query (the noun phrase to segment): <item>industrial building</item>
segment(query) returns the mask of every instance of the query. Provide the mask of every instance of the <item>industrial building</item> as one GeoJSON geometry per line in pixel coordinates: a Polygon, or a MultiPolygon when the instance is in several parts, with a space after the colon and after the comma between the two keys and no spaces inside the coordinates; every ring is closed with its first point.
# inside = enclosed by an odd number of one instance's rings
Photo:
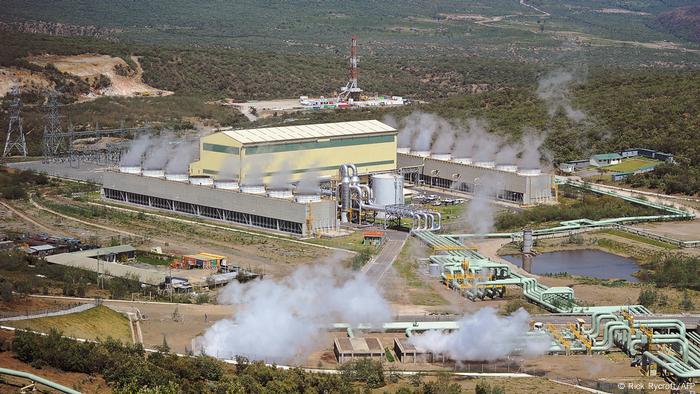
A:
{"type": "Polygon", "coordinates": [[[343,337],[334,339],[334,353],[338,362],[341,364],[356,358],[367,358],[379,360],[384,360],[385,354],[384,348],[378,338],[373,337],[365,338],[355,337],[351,338],[343,337]]]}
{"type": "Polygon", "coordinates": [[[289,174],[285,181],[292,182],[300,180],[305,173],[312,173],[322,177],[331,177],[337,175],[339,166],[344,163],[354,163],[360,175],[384,171],[392,171],[396,169],[396,129],[375,120],[236,130],[228,129],[200,138],[200,159],[190,165],[190,176],[206,175],[218,179],[234,179],[242,185],[263,184],[267,185],[275,181],[275,174],[289,174]]]}
{"type": "Polygon", "coordinates": [[[430,152],[411,152],[405,150],[397,153],[397,166],[404,175],[405,180],[432,187],[469,193],[473,193],[480,187],[487,187],[492,198],[524,205],[531,205],[556,202],[556,188],[552,175],[542,173],[540,169],[519,168],[514,165],[497,165],[493,162],[474,162],[467,158],[455,159],[447,155],[430,155],[430,152]]]}
{"type": "Polygon", "coordinates": [[[337,225],[335,200],[317,198],[306,202],[298,198],[271,198],[264,194],[255,194],[197,184],[121,172],[105,172],[102,192],[104,198],[142,206],[198,216],[304,236],[326,229],[335,229],[337,225]]]}
{"type": "Polygon", "coordinates": [[[436,212],[404,204],[403,178],[396,171],[396,129],[375,120],[364,121],[241,130],[225,130],[202,138],[200,142],[200,159],[190,164],[190,173],[168,173],[163,169],[145,167],[140,163],[120,166],[118,171],[109,171],[104,173],[102,195],[105,199],[277,231],[298,236],[312,236],[336,231],[341,223],[360,223],[380,217],[386,224],[404,218],[411,218],[413,229],[435,230],[440,228],[441,216],[436,212]]]}

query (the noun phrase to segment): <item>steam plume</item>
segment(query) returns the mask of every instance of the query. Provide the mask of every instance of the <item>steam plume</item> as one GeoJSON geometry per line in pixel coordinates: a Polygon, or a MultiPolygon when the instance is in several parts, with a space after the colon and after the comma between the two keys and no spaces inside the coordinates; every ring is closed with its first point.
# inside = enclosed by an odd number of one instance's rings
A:
{"type": "Polygon", "coordinates": [[[172,148],[171,144],[173,139],[170,133],[164,134],[155,138],[151,139],[149,146],[146,152],[143,165],[144,169],[164,169],[169,158],[172,157],[172,148]]]}
{"type": "Polygon", "coordinates": [[[361,323],[376,323],[387,321],[390,316],[389,307],[377,289],[366,281],[363,275],[351,272],[341,268],[336,264],[327,264],[319,266],[303,266],[287,277],[277,282],[267,279],[242,284],[234,282],[226,286],[219,296],[219,303],[245,304],[232,318],[218,321],[199,338],[205,353],[222,358],[230,358],[240,355],[250,359],[274,362],[286,362],[304,359],[310,352],[325,344],[319,342],[320,333],[334,322],[342,321],[355,325],[361,323]]]}
{"type": "Polygon", "coordinates": [[[182,140],[171,150],[171,154],[164,171],[169,174],[177,174],[188,173],[189,165],[193,160],[198,150],[198,145],[195,141],[187,140],[182,140]]]}
{"type": "Polygon", "coordinates": [[[569,119],[577,123],[581,121],[586,117],[585,113],[572,107],[570,95],[570,86],[578,82],[574,77],[572,73],[561,70],[557,70],[549,73],[542,78],[538,82],[537,94],[540,99],[544,100],[548,108],[548,113],[550,117],[554,116],[558,111],[561,108],[569,119]]]}
{"type": "Polygon", "coordinates": [[[149,147],[151,143],[151,136],[147,134],[141,134],[135,139],[131,142],[128,150],[126,154],[122,156],[120,161],[120,165],[129,166],[137,166],[141,165],[142,157],[149,147]]]}
{"type": "Polygon", "coordinates": [[[449,333],[445,333],[438,331],[429,331],[420,335],[415,335],[409,338],[409,342],[421,351],[447,355],[454,360],[491,361],[503,358],[516,351],[526,356],[534,356],[543,354],[548,350],[551,340],[545,335],[531,336],[527,335],[530,316],[522,307],[510,316],[506,317],[499,316],[494,308],[483,308],[473,314],[465,316],[459,322],[459,330],[449,333]]]}
{"type": "Polygon", "coordinates": [[[498,192],[503,189],[503,180],[500,174],[496,172],[493,176],[489,176],[484,179],[474,179],[474,191],[473,196],[466,208],[465,213],[465,219],[474,233],[483,235],[493,231],[494,226],[495,208],[491,201],[498,192]]]}

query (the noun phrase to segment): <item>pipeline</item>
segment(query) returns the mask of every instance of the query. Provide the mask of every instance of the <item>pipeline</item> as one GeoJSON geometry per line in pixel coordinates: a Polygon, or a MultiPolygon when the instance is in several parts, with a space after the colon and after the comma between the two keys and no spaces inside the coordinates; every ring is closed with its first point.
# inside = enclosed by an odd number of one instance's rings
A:
{"type": "Polygon", "coordinates": [[[59,384],[31,373],[4,368],[0,368],[0,375],[5,375],[17,377],[27,379],[41,384],[50,388],[54,389],[63,393],[72,394],[80,394],[80,392],[59,384]]]}

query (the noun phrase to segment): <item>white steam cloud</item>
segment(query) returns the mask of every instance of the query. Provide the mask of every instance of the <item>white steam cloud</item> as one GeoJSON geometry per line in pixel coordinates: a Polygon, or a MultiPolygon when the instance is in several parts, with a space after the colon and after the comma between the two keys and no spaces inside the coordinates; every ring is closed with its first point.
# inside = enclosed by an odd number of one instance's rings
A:
{"type": "Polygon", "coordinates": [[[195,158],[198,152],[198,145],[197,141],[187,140],[182,140],[176,144],[174,148],[171,151],[171,155],[165,167],[165,172],[169,174],[179,174],[188,173],[190,164],[195,158]]]}
{"type": "Polygon", "coordinates": [[[286,362],[303,360],[309,353],[324,345],[321,333],[333,323],[340,321],[355,325],[362,323],[379,323],[389,320],[391,315],[389,307],[377,288],[369,283],[362,274],[354,273],[335,264],[325,264],[318,266],[303,266],[287,277],[277,282],[267,279],[242,284],[234,282],[226,286],[220,294],[218,302],[228,304],[240,304],[242,309],[238,310],[232,318],[218,321],[206,331],[199,341],[205,354],[221,358],[232,358],[236,356],[244,356],[250,359],[272,362],[286,362]]]}
{"type": "Polygon", "coordinates": [[[560,108],[564,111],[565,115],[572,121],[577,123],[582,121],[587,116],[584,112],[572,107],[571,102],[570,87],[574,84],[579,82],[572,73],[562,70],[557,70],[547,74],[538,81],[537,96],[547,104],[549,117],[556,115],[560,108]]]}
{"type": "Polygon", "coordinates": [[[494,175],[484,179],[478,178],[474,180],[474,190],[472,199],[469,201],[462,218],[468,223],[473,233],[481,235],[489,233],[493,231],[494,227],[496,208],[492,202],[498,192],[504,189],[504,182],[501,176],[495,171],[494,175]]]}
{"type": "Polygon", "coordinates": [[[141,164],[142,157],[146,152],[151,144],[151,136],[148,134],[141,134],[131,142],[129,148],[126,153],[122,156],[120,161],[120,165],[127,166],[140,166],[141,164]]]}
{"type": "Polygon", "coordinates": [[[494,308],[483,308],[473,314],[465,316],[459,321],[459,330],[449,333],[438,331],[429,331],[419,335],[412,336],[409,340],[418,350],[435,354],[444,354],[457,361],[492,361],[501,359],[513,353],[518,353],[528,357],[532,357],[543,354],[549,349],[551,341],[547,335],[528,335],[530,315],[521,308],[510,316],[506,317],[499,316],[494,308]]]}

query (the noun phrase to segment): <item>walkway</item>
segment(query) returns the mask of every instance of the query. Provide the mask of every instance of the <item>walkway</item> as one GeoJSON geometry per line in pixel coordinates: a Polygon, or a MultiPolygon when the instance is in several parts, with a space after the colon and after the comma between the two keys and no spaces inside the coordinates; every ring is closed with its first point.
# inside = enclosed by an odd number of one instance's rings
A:
{"type": "Polygon", "coordinates": [[[368,262],[361,270],[371,282],[375,284],[379,283],[386,273],[394,263],[401,251],[410,233],[393,230],[386,230],[386,240],[381,248],[380,253],[368,262]]]}

